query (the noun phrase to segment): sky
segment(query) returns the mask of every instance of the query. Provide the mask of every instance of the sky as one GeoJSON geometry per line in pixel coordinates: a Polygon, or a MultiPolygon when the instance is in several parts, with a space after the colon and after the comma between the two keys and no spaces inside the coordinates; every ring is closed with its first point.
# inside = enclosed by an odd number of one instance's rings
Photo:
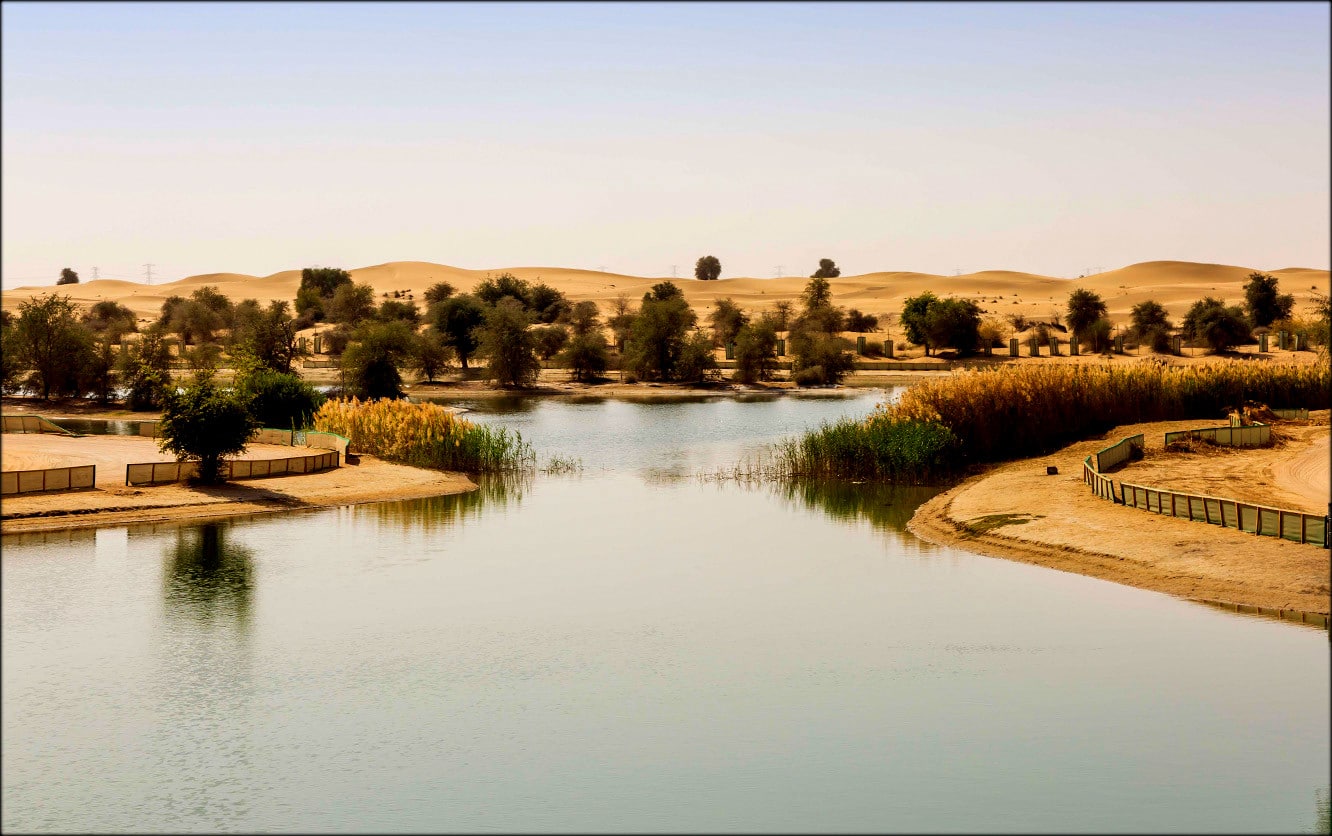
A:
{"type": "Polygon", "coordinates": [[[2,284],[51,284],[66,265],[82,275],[142,280],[149,263],[156,283],[214,271],[262,275],[310,265],[358,267],[399,260],[432,261],[470,269],[557,265],[648,276],[688,275],[700,255],[717,255],[727,276],[809,275],[823,256],[835,259],[845,275],[896,269],[945,274],[1000,268],[1066,277],[1152,260],[1190,260],[1268,269],[1330,265],[1329,4],[1160,3],[684,4],[3,3],[2,19],[2,284]]]}

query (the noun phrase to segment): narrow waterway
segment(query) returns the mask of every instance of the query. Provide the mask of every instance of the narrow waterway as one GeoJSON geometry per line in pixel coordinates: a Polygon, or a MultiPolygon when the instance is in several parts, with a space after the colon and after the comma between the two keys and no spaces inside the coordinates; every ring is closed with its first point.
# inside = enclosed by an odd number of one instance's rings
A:
{"type": "Polygon", "coordinates": [[[469,495],[252,518],[202,526],[147,526],[3,539],[3,826],[5,830],[192,831],[1068,831],[1287,832],[1313,828],[1316,790],[1329,786],[1329,658],[1326,632],[1218,611],[1146,591],[922,543],[903,526],[932,489],[853,485],[753,486],[696,478],[755,454],[773,440],[824,420],[867,413],[883,392],[849,398],[701,399],[670,403],[547,400],[469,404],[472,418],[519,428],[540,454],[580,460],[582,472],[489,483],[469,495]]]}

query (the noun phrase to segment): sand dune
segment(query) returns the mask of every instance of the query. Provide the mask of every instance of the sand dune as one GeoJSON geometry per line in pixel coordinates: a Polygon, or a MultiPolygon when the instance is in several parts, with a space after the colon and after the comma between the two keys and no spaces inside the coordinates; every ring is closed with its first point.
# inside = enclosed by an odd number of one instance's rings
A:
{"type": "MultiPolygon", "coordinates": [[[[997,269],[955,276],[885,271],[832,279],[835,302],[867,312],[896,318],[905,298],[929,290],[942,297],[973,298],[988,315],[1020,314],[1045,319],[1063,309],[1069,291],[1084,287],[1103,295],[1113,320],[1126,323],[1131,306],[1147,299],[1156,299],[1178,320],[1194,300],[1210,294],[1234,303],[1242,302],[1244,281],[1255,267],[1154,260],[1073,280],[997,269]]],[[[472,291],[487,276],[507,272],[525,280],[545,282],[567,293],[573,301],[596,300],[604,310],[619,293],[636,302],[652,285],[668,277],[644,277],[560,267],[513,267],[473,270],[420,261],[401,261],[351,269],[354,281],[369,283],[377,293],[408,292],[418,302],[429,285],[445,280],[462,292],[472,291]]],[[[203,285],[211,285],[232,299],[293,300],[300,281],[300,270],[287,270],[262,277],[223,272],[194,276],[157,286],[104,278],[58,289],[84,306],[103,299],[117,300],[144,318],[155,317],[163,301],[171,295],[187,295],[203,285]]],[[[797,299],[808,279],[802,276],[771,279],[740,277],[710,282],[674,278],[696,310],[706,311],[717,298],[729,297],[748,310],[770,309],[777,301],[797,299]]],[[[1330,271],[1290,266],[1270,272],[1281,279],[1282,291],[1295,294],[1298,314],[1308,305],[1313,287],[1327,292],[1330,271]]],[[[53,287],[22,287],[3,292],[3,309],[15,310],[22,300],[53,291],[53,287]]]]}

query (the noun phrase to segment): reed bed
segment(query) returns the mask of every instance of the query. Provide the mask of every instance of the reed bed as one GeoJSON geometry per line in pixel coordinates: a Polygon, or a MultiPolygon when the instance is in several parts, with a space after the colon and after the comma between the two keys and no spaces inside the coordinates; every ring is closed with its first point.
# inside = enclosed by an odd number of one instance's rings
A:
{"type": "Polygon", "coordinates": [[[895,404],[881,404],[868,419],[827,425],[779,445],[777,474],[916,482],[937,479],[970,463],[1001,461],[1046,453],[1120,425],[1150,421],[1224,417],[1226,410],[1254,400],[1272,407],[1327,408],[1332,400],[1332,373],[1327,364],[1291,365],[1230,361],[1191,366],[1143,363],[1130,366],[1092,365],[1035,365],[962,372],[945,379],[923,382],[908,389],[895,404]]]}
{"type": "Polygon", "coordinates": [[[352,398],[326,401],[314,415],[314,426],[318,430],[340,434],[350,439],[352,448],[389,460],[417,466],[460,471],[471,474],[502,473],[529,470],[535,466],[535,453],[517,432],[473,423],[436,404],[391,400],[362,401],[352,398]]]}

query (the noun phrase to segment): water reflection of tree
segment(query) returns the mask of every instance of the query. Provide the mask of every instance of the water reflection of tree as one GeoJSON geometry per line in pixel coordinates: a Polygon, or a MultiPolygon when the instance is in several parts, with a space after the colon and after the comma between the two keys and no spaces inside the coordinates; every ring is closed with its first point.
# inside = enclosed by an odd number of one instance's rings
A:
{"type": "Polygon", "coordinates": [[[902,532],[919,505],[943,489],[938,487],[901,485],[865,482],[861,483],[833,480],[798,480],[767,483],[768,488],[790,502],[812,509],[821,510],[831,518],[844,521],[864,519],[884,531],[902,532]]]}
{"type": "Polygon", "coordinates": [[[455,494],[407,501],[378,503],[357,507],[360,513],[373,514],[380,524],[392,524],[402,526],[416,526],[427,532],[437,532],[461,523],[466,519],[479,517],[485,511],[505,510],[512,502],[515,506],[521,503],[525,492],[531,490],[535,477],[530,473],[487,475],[472,477],[479,487],[475,490],[455,494]]]}
{"type": "Polygon", "coordinates": [[[178,529],[175,542],[166,553],[166,598],[169,611],[175,614],[188,616],[201,622],[212,623],[221,618],[231,619],[242,625],[249,620],[253,589],[253,552],[245,546],[227,540],[227,524],[209,523],[193,528],[178,529]]]}

